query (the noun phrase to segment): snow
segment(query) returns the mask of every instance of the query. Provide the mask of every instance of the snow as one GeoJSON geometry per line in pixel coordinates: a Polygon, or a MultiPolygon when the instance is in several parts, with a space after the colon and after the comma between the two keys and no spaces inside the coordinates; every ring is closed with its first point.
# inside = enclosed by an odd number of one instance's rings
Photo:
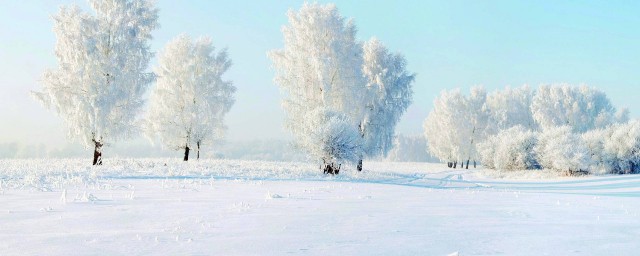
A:
{"type": "Polygon", "coordinates": [[[63,160],[0,160],[0,255],[138,255],[142,254],[183,255],[271,255],[294,254],[321,255],[581,255],[633,255],[640,247],[636,240],[640,230],[640,175],[566,177],[552,176],[553,172],[531,171],[528,177],[503,175],[501,179],[493,178],[496,171],[449,169],[443,164],[413,163],[373,163],[365,161],[362,174],[348,168],[335,177],[323,175],[318,165],[302,163],[219,160],[204,160],[184,163],[176,159],[105,159],[102,167],[89,167],[90,159],[67,159],[63,160]]]}

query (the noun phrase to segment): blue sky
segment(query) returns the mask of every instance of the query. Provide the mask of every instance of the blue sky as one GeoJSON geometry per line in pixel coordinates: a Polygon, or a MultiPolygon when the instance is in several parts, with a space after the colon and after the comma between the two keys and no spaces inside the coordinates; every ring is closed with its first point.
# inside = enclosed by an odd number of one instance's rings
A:
{"type": "MultiPolygon", "coordinates": [[[[483,85],[490,91],[509,85],[518,86],[526,83],[535,87],[542,83],[564,82],[594,86],[606,92],[616,106],[629,108],[634,119],[640,112],[640,55],[640,1],[334,1],[343,16],[353,18],[359,30],[358,36],[362,41],[375,36],[391,49],[405,55],[410,71],[417,73],[414,89],[414,102],[399,124],[398,132],[406,134],[422,133],[422,122],[430,110],[433,100],[441,90],[483,85]]],[[[288,9],[298,9],[303,1],[176,1],[158,0],[161,28],[155,31],[151,49],[158,51],[172,38],[183,32],[193,36],[210,35],[217,47],[227,47],[234,64],[227,75],[237,87],[236,103],[227,118],[229,140],[268,138],[287,138],[287,133],[282,127],[283,112],[280,107],[280,93],[272,79],[274,74],[265,53],[269,50],[282,47],[281,27],[287,22],[285,14],[288,9]]],[[[29,97],[28,92],[40,88],[39,79],[44,69],[56,66],[53,50],[55,41],[50,17],[62,4],[77,3],[86,7],[85,1],[28,1],[0,1],[0,132],[0,143],[14,142],[55,144],[66,142],[61,120],[29,97]]]]}

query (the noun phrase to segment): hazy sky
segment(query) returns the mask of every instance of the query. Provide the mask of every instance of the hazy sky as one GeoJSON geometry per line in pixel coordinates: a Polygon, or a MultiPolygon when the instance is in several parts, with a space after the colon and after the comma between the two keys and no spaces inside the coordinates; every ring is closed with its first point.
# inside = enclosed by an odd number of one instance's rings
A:
{"type": "MultiPolygon", "coordinates": [[[[638,117],[640,106],[640,1],[396,1],[335,1],[343,16],[353,18],[359,30],[358,38],[364,41],[375,35],[392,50],[403,53],[408,61],[408,69],[418,74],[414,86],[414,102],[399,124],[398,132],[406,134],[422,133],[422,123],[431,108],[433,100],[441,90],[459,87],[468,88],[474,85],[484,85],[489,91],[509,85],[516,86],[526,83],[535,86],[541,83],[564,82],[594,86],[606,92],[617,107],[629,107],[632,117],[638,117]]],[[[282,127],[283,113],[280,107],[280,91],[272,81],[274,74],[266,54],[268,50],[282,47],[281,27],[287,22],[285,14],[289,8],[298,9],[303,1],[175,1],[161,0],[156,2],[160,10],[160,28],[153,33],[152,50],[157,51],[178,34],[186,33],[192,36],[210,35],[217,47],[227,47],[234,64],[226,76],[237,86],[236,102],[226,119],[229,140],[268,138],[287,138],[287,133],[282,127]]],[[[14,142],[55,144],[66,140],[62,122],[52,111],[47,111],[27,94],[40,88],[39,80],[44,70],[56,66],[53,50],[55,42],[51,18],[60,5],[74,3],[87,7],[84,1],[25,0],[21,1],[0,1],[0,143],[14,142]]]]}

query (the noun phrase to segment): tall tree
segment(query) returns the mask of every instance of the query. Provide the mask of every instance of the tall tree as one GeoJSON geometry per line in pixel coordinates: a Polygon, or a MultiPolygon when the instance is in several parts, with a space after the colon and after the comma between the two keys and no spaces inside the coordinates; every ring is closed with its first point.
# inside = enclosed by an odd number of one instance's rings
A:
{"type": "Polygon", "coordinates": [[[325,134],[327,139],[339,136],[347,136],[339,140],[356,143],[357,147],[348,146],[357,152],[358,170],[362,169],[362,158],[385,155],[392,147],[395,127],[401,116],[411,102],[411,85],[415,76],[406,72],[406,60],[400,54],[392,54],[375,38],[364,44],[355,39],[356,29],[352,21],[344,19],[333,4],[323,5],[305,3],[299,11],[288,11],[289,25],[282,28],[285,44],[284,49],[272,51],[269,55],[273,61],[276,72],[275,82],[280,85],[286,97],[282,104],[287,114],[286,126],[293,134],[298,146],[323,162],[326,170],[333,166],[340,166],[339,162],[352,162],[350,157],[327,157],[334,154],[319,154],[321,147],[325,151],[340,151],[325,145],[340,145],[319,140],[312,134],[325,134]],[[355,130],[360,139],[348,138],[354,133],[343,129],[355,130]],[[329,130],[337,134],[326,134],[329,130]]]}
{"type": "Polygon", "coordinates": [[[476,145],[484,140],[486,135],[486,131],[488,116],[488,112],[485,106],[486,96],[486,91],[480,87],[474,87],[468,96],[462,94],[459,89],[448,91],[444,90],[434,102],[434,107],[426,119],[424,124],[425,134],[431,154],[437,157],[442,161],[447,161],[451,167],[456,168],[459,160],[464,168],[465,160],[468,167],[471,160],[475,161],[479,159],[476,145]]]}
{"type": "MultiPolygon", "coordinates": [[[[406,69],[406,60],[402,55],[389,53],[388,49],[378,40],[374,38],[363,44],[363,72],[367,80],[367,96],[365,100],[363,120],[360,125],[361,133],[364,139],[364,154],[368,157],[385,156],[392,149],[395,135],[395,128],[402,115],[412,102],[412,90],[411,86],[415,78],[415,74],[409,74],[406,69]]],[[[359,161],[358,170],[362,169],[362,160],[359,161]]]]}
{"type": "Polygon", "coordinates": [[[78,6],[61,7],[59,13],[53,17],[54,23],[53,30],[57,39],[55,50],[59,68],[45,71],[42,91],[32,93],[45,107],[52,108],[64,119],[70,138],[81,140],[87,146],[94,146],[93,165],[102,164],[102,146],[128,136],[135,130],[134,122],[143,104],[142,97],[150,83],[154,80],[154,76],[146,71],[150,59],[153,55],[149,50],[149,41],[152,37],[150,32],[157,27],[158,11],[151,2],[144,0],[90,0],[89,3],[95,14],[83,13],[78,6]]]}
{"type": "Polygon", "coordinates": [[[200,150],[203,145],[212,143],[222,138],[224,130],[223,120],[225,115],[230,109],[234,102],[233,95],[236,89],[230,81],[223,80],[222,75],[231,67],[231,61],[228,56],[226,50],[216,52],[209,37],[203,37],[194,41],[186,35],[180,35],[167,44],[159,56],[159,66],[154,69],[157,75],[157,84],[152,93],[146,125],[148,132],[158,135],[165,146],[177,150],[184,149],[184,161],[188,160],[190,149],[196,148],[198,159],[200,150]]]}
{"type": "MultiPolygon", "coordinates": [[[[328,137],[322,138],[322,142],[310,139],[320,131],[339,131],[343,129],[350,130],[330,135],[335,136],[348,136],[359,133],[358,129],[363,116],[363,104],[366,91],[365,84],[361,69],[362,65],[362,46],[355,38],[356,28],[352,21],[344,19],[333,4],[323,5],[305,3],[299,11],[290,10],[287,14],[290,23],[282,28],[284,39],[284,49],[274,50],[269,53],[276,71],[275,81],[281,88],[285,96],[282,105],[286,113],[285,127],[292,133],[298,146],[324,163],[324,169],[330,173],[343,162],[353,162],[351,158],[341,158],[339,154],[328,154],[334,157],[328,157],[325,153],[338,150],[332,147],[336,143],[327,143],[328,137]],[[335,129],[331,126],[339,126],[341,129],[335,129]]],[[[338,140],[353,141],[353,138],[342,138],[338,140]]],[[[353,149],[358,150],[361,145],[353,149]]]]}

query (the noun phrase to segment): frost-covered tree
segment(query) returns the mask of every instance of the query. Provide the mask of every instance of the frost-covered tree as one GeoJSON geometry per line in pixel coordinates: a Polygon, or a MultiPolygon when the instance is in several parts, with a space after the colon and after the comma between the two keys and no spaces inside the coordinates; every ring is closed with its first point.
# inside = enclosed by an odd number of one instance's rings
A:
{"type": "Polygon", "coordinates": [[[605,172],[615,174],[623,174],[640,173],[640,120],[634,120],[627,123],[614,125],[608,128],[603,132],[602,155],[602,161],[605,172]]]}
{"type": "Polygon", "coordinates": [[[503,90],[498,90],[488,95],[486,102],[487,108],[489,112],[489,117],[487,131],[490,134],[495,134],[503,130],[519,125],[526,129],[533,130],[537,130],[537,125],[531,112],[531,104],[534,94],[530,87],[526,85],[515,88],[507,87],[503,90]]]}
{"type": "Polygon", "coordinates": [[[468,168],[470,160],[474,160],[474,163],[478,158],[476,144],[483,141],[486,134],[486,129],[488,117],[488,112],[484,106],[486,99],[486,91],[479,87],[473,87],[469,96],[464,95],[457,89],[450,91],[444,91],[435,99],[433,108],[424,123],[425,137],[427,138],[429,151],[433,155],[437,157],[442,161],[448,162],[449,166],[456,168],[459,160],[463,167],[465,160],[468,168]]]}
{"type": "Polygon", "coordinates": [[[588,131],[580,135],[583,142],[587,151],[587,155],[590,159],[591,166],[589,168],[590,172],[596,174],[602,174],[606,173],[604,145],[606,138],[610,137],[610,127],[602,129],[596,129],[588,131]]]}
{"type": "MultiPolygon", "coordinates": [[[[415,78],[415,74],[409,74],[406,69],[406,60],[402,55],[389,53],[387,49],[381,42],[374,38],[370,40],[363,45],[363,73],[367,79],[367,96],[365,99],[364,112],[364,116],[360,126],[361,133],[364,139],[364,154],[368,157],[373,157],[386,156],[393,146],[395,134],[395,128],[402,115],[411,104],[412,96],[412,92],[411,85],[415,78]]],[[[362,167],[361,158],[358,167],[360,171],[362,167]]]]}
{"type": "Polygon", "coordinates": [[[90,14],[82,12],[78,6],[61,7],[59,13],[53,16],[54,25],[53,30],[56,36],[55,54],[59,65],[57,69],[48,70],[44,73],[42,91],[32,93],[45,107],[54,109],[64,120],[68,130],[68,136],[73,139],[78,139],[88,146],[94,146],[94,165],[102,163],[102,146],[114,142],[131,134],[134,130],[134,122],[143,104],[142,96],[154,78],[152,74],[146,72],[150,58],[154,55],[149,50],[149,41],[152,37],[150,32],[157,27],[158,11],[151,2],[144,0],[90,0],[90,6],[96,13],[90,14]]]}
{"type": "Polygon", "coordinates": [[[318,145],[305,148],[311,156],[317,159],[322,159],[324,172],[328,174],[337,174],[339,173],[342,162],[355,162],[362,156],[362,139],[357,127],[353,126],[352,120],[344,114],[339,112],[326,110],[322,108],[318,108],[311,112],[303,125],[304,129],[308,131],[308,136],[303,137],[297,142],[303,145],[318,145]]]}
{"type": "Polygon", "coordinates": [[[454,161],[459,160],[460,151],[460,146],[457,140],[460,136],[457,126],[461,124],[460,113],[462,103],[464,98],[459,89],[449,91],[445,90],[441,92],[439,96],[434,100],[433,109],[428,115],[424,123],[424,130],[429,152],[442,161],[447,161],[450,167],[454,161]]]}
{"type": "Polygon", "coordinates": [[[537,134],[523,127],[518,125],[502,131],[495,135],[490,136],[483,142],[478,145],[478,149],[482,165],[488,168],[503,170],[516,170],[537,169],[540,167],[538,163],[536,154],[533,150],[537,142],[537,134]]]}
{"type": "Polygon", "coordinates": [[[284,49],[276,50],[269,53],[276,71],[275,81],[283,91],[285,98],[282,105],[286,113],[285,125],[292,133],[298,146],[323,162],[326,170],[330,167],[340,166],[340,162],[353,162],[351,157],[330,153],[343,150],[326,146],[336,146],[341,143],[329,143],[325,140],[332,138],[338,141],[351,141],[361,143],[355,147],[347,146],[360,155],[358,160],[367,155],[385,154],[391,147],[395,124],[410,102],[412,75],[406,72],[404,58],[397,54],[391,54],[375,39],[364,45],[355,39],[356,29],[352,21],[344,19],[333,4],[323,5],[305,3],[300,10],[287,12],[289,24],[282,29],[284,37],[284,49]],[[349,136],[353,133],[346,126],[353,127],[362,138],[355,140],[349,136]],[[317,138],[309,139],[320,134],[326,137],[324,141],[317,138]],[[337,132],[332,135],[326,132],[337,132]]]}
{"type": "Polygon", "coordinates": [[[159,63],[155,70],[157,77],[157,84],[152,92],[147,120],[147,131],[153,134],[157,134],[166,147],[177,150],[184,150],[184,161],[188,160],[190,149],[197,148],[197,159],[202,145],[210,144],[222,139],[224,131],[224,117],[234,103],[233,94],[236,90],[230,81],[223,80],[222,75],[231,67],[231,61],[228,56],[226,50],[216,52],[209,37],[204,37],[194,40],[185,35],[180,35],[167,44],[159,56],[159,63]]]}
{"type": "MultiPolygon", "coordinates": [[[[363,85],[361,44],[355,40],[356,28],[352,21],[342,17],[334,5],[322,5],[305,3],[299,11],[290,10],[287,14],[289,25],[283,27],[284,49],[276,50],[269,53],[276,71],[275,81],[280,87],[285,95],[282,105],[286,113],[285,127],[292,132],[298,146],[323,162],[327,171],[327,166],[339,166],[342,161],[352,162],[350,158],[333,158],[319,152],[335,150],[326,148],[327,143],[321,143],[308,137],[318,134],[317,130],[335,131],[339,129],[328,129],[335,118],[325,118],[338,113],[342,114],[340,123],[348,122],[356,131],[363,115],[362,110],[366,89],[363,85]],[[317,120],[308,120],[319,117],[324,117],[317,120]]],[[[339,138],[347,141],[352,138],[339,138]]]]}
{"type": "Polygon", "coordinates": [[[538,161],[543,168],[555,170],[570,175],[589,172],[589,167],[592,165],[588,148],[582,140],[580,135],[573,132],[571,126],[561,126],[557,127],[552,127],[544,129],[538,136],[538,142],[534,148],[535,153],[538,157],[538,161]]]}
{"type": "Polygon", "coordinates": [[[596,128],[603,128],[614,123],[626,122],[628,119],[628,111],[624,109],[618,113],[604,92],[585,86],[581,86],[577,87],[566,84],[559,84],[557,85],[543,85],[539,87],[536,94],[533,98],[531,106],[531,111],[536,122],[543,128],[562,126],[570,126],[573,131],[581,133],[596,128]]]}
{"type": "Polygon", "coordinates": [[[462,155],[462,160],[466,160],[466,167],[468,170],[470,160],[473,160],[475,165],[476,160],[479,159],[477,152],[477,144],[483,141],[486,137],[486,131],[489,114],[485,106],[487,94],[485,90],[481,87],[472,87],[470,94],[466,99],[464,107],[465,111],[463,124],[460,126],[462,136],[460,138],[462,139],[461,144],[465,152],[461,152],[467,155],[462,155]]]}

